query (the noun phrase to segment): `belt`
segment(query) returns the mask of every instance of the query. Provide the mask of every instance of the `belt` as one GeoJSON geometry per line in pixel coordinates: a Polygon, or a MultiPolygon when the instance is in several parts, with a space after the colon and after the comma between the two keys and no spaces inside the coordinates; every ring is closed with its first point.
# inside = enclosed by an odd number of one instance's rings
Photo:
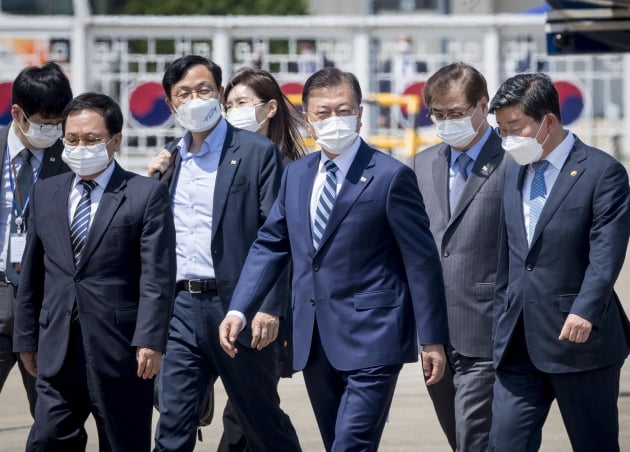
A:
{"type": "Polygon", "coordinates": [[[177,282],[176,287],[177,291],[185,291],[190,293],[197,294],[206,292],[217,291],[216,279],[192,279],[190,280],[184,280],[177,282]]]}

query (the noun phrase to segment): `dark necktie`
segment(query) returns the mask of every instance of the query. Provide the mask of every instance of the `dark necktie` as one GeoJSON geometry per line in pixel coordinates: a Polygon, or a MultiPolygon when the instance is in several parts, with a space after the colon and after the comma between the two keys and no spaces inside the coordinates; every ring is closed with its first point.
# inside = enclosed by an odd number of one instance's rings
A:
{"type": "Polygon", "coordinates": [[[538,220],[544,206],[547,195],[546,182],[545,184],[544,173],[549,164],[545,159],[541,161],[533,162],[532,167],[535,171],[530,191],[530,206],[529,217],[528,242],[531,242],[536,226],[538,220]]]}
{"type": "Polygon", "coordinates": [[[327,170],[325,183],[318,202],[315,214],[315,219],[313,229],[313,244],[315,249],[318,249],[319,245],[335,201],[336,195],[336,188],[337,184],[336,171],[339,169],[331,159],[325,162],[326,171],[327,170]]]}
{"type": "Polygon", "coordinates": [[[79,265],[83,251],[84,251],[88,233],[90,221],[91,207],[90,193],[96,185],[95,180],[81,180],[80,182],[83,186],[83,191],[74,214],[70,229],[71,242],[74,256],[75,266],[79,265]]]}
{"type": "Polygon", "coordinates": [[[468,166],[472,159],[465,153],[461,153],[456,160],[454,166],[457,170],[451,187],[449,199],[451,216],[453,214],[461,196],[468,177],[468,166]]]}
{"type": "MultiPolygon", "coordinates": [[[[17,174],[16,189],[14,192],[14,201],[18,211],[20,225],[25,220],[22,217],[26,201],[28,198],[33,182],[33,168],[30,160],[32,155],[31,151],[27,149],[23,149],[19,155],[21,159],[21,164],[17,174]]],[[[11,232],[15,232],[18,231],[15,214],[15,209],[13,209],[13,214],[11,222],[11,232]]]]}

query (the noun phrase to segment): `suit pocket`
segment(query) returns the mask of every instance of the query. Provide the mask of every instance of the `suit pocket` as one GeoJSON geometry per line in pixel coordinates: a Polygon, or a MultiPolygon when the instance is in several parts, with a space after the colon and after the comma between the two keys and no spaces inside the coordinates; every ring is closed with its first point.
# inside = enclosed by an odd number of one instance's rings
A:
{"type": "Polygon", "coordinates": [[[138,310],[135,306],[132,308],[117,310],[114,312],[116,325],[124,325],[136,322],[137,318],[138,310]]]}
{"type": "Polygon", "coordinates": [[[574,301],[578,294],[563,294],[558,296],[558,307],[561,312],[565,313],[569,313],[574,302],[574,301]]]}
{"type": "Polygon", "coordinates": [[[39,315],[39,324],[44,327],[47,327],[49,323],[49,312],[46,308],[42,308],[39,315]]]}
{"type": "Polygon", "coordinates": [[[361,310],[379,308],[392,308],[400,305],[400,301],[396,296],[395,292],[391,291],[376,291],[374,292],[370,292],[355,294],[353,301],[356,310],[361,310]]]}
{"type": "Polygon", "coordinates": [[[230,188],[230,193],[234,193],[243,192],[247,191],[249,188],[249,181],[236,181],[230,188]]]}
{"type": "Polygon", "coordinates": [[[488,301],[493,299],[494,297],[495,283],[476,283],[474,286],[474,293],[477,300],[482,301],[488,301]]]}

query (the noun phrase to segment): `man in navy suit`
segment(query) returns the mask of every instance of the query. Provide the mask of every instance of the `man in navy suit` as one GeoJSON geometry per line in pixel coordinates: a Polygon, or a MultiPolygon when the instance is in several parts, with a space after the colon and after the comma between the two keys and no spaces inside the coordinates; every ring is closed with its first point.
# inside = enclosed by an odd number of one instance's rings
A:
{"type": "Polygon", "coordinates": [[[64,107],[72,100],[72,91],[68,79],[56,63],[48,62],[41,66],[32,66],[21,70],[12,85],[11,123],[0,129],[0,142],[2,169],[0,175],[0,197],[5,207],[0,210],[1,225],[0,236],[0,391],[14,365],[18,362],[29,403],[30,411],[33,416],[36,398],[35,379],[26,370],[13,349],[14,300],[19,282],[19,264],[23,250],[19,245],[27,228],[27,217],[30,187],[24,186],[22,192],[17,182],[22,171],[31,171],[30,183],[70,170],[61,159],[63,146],[61,142],[61,119],[64,107]],[[28,151],[26,162],[22,157],[23,151],[28,151]],[[13,248],[9,246],[12,236],[14,240],[13,248]]]}
{"type": "Polygon", "coordinates": [[[266,292],[267,299],[249,334],[242,339],[242,355],[233,361],[222,351],[218,339],[218,327],[225,315],[249,248],[272,206],[279,186],[282,168],[277,146],[261,135],[232,127],[221,115],[222,69],[204,57],[189,54],[174,61],[162,77],[167,104],[187,133],[176,144],[172,168],[160,167],[169,180],[176,229],[177,279],[175,302],[164,363],[158,382],[160,416],[155,437],[155,451],[190,451],[194,449],[200,409],[210,386],[220,376],[243,428],[248,448],[254,451],[300,451],[300,445],[289,417],[281,410],[277,386],[276,367],[278,347],[267,347],[277,336],[277,318],[284,313],[288,280],[281,277],[273,289],[266,292]]]}
{"type": "Polygon", "coordinates": [[[121,147],[123,118],[119,107],[110,97],[96,93],[84,93],[70,102],[63,113],[64,149],[62,156],[72,172],[36,182],[31,195],[29,226],[16,305],[14,347],[30,373],[37,376],[37,399],[34,423],[25,449],[29,451],[84,451],[87,440],[84,422],[91,413],[96,423],[101,451],[150,451],[153,389],[153,378],[158,372],[166,342],[174,288],[174,229],[167,188],[156,181],[124,170],[114,161],[114,153],[121,147]]]}
{"type": "Polygon", "coordinates": [[[414,158],[413,165],[430,221],[430,226],[440,253],[446,289],[450,342],[446,350],[448,364],[443,378],[438,384],[427,387],[439,420],[453,450],[466,451],[487,451],[491,423],[494,374],[492,362],[492,321],[498,250],[497,242],[500,220],[502,183],[506,162],[511,160],[502,149],[501,140],[487,122],[489,99],[486,82],[482,74],[470,65],[460,62],[444,66],[429,78],[424,89],[424,102],[432,110],[431,117],[436,124],[438,135],[444,142],[419,152],[414,158]]]}
{"type": "Polygon", "coordinates": [[[377,450],[402,364],[418,360],[417,342],[423,345],[423,369],[427,385],[435,383],[442,377],[445,363],[443,344],[449,343],[442,275],[438,257],[414,174],[409,167],[368,146],[358,136],[361,125],[361,91],[355,75],[328,67],[312,75],[304,85],[303,100],[308,131],[323,149],[287,166],[277,199],[248,256],[227,315],[220,328],[221,343],[225,351],[238,360],[244,348],[235,345],[239,333],[250,321],[265,295],[293,257],[294,368],[302,371],[325,448],[330,451],[377,450]]]}
{"type": "Polygon", "coordinates": [[[490,451],[537,451],[540,446],[542,428],[552,402],[556,399],[574,451],[619,451],[617,404],[621,366],[629,351],[630,326],[613,287],[623,264],[630,231],[629,190],[627,172],[620,163],[602,151],[586,145],[562,126],[557,92],[550,78],[543,74],[520,74],[505,81],[491,102],[490,111],[494,112],[503,138],[503,147],[516,161],[506,167],[503,198],[504,227],[500,237],[494,327],[494,364],[497,371],[494,389],[493,415],[490,443],[490,451]]]}

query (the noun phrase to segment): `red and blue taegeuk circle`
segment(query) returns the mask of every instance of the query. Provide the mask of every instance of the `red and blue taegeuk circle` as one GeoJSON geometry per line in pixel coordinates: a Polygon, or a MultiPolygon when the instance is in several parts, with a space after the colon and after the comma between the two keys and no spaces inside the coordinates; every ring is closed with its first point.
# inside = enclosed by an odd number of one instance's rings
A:
{"type": "Polygon", "coordinates": [[[582,115],[584,111],[585,97],[581,88],[573,82],[565,81],[555,81],[554,85],[558,91],[562,122],[563,125],[569,125],[578,120],[582,115]]]}
{"type": "Polygon", "coordinates": [[[131,118],[137,125],[147,127],[159,127],[164,125],[171,120],[171,112],[165,102],[166,95],[161,84],[150,80],[149,82],[142,82],[134,86],[129,92],[129,109],[131,114],[131,118]]]}
{"type": "Polygon", "coordinates": [[[12,81],[5,81],[0,83],[0,126],[4,126],[10,123],[12,119],[11,115],[12,95],[12,81]]]}
{"type": "MultiPolygon", "coordinates": [[[[426,116],[431,112],[424,103],[423,97],[422,93],[426,82],[424,81],[419,81],[411,84],[405,88],[402,95],[417,95],[419,100],[419,105],[418,112],[415,118],[415,127],[427,127],[433,125],[432,120],[426,116]]],[[[407,118],[407,108],[403,105],[401,107],[401,111],[404,117],[407,118]]]]}

